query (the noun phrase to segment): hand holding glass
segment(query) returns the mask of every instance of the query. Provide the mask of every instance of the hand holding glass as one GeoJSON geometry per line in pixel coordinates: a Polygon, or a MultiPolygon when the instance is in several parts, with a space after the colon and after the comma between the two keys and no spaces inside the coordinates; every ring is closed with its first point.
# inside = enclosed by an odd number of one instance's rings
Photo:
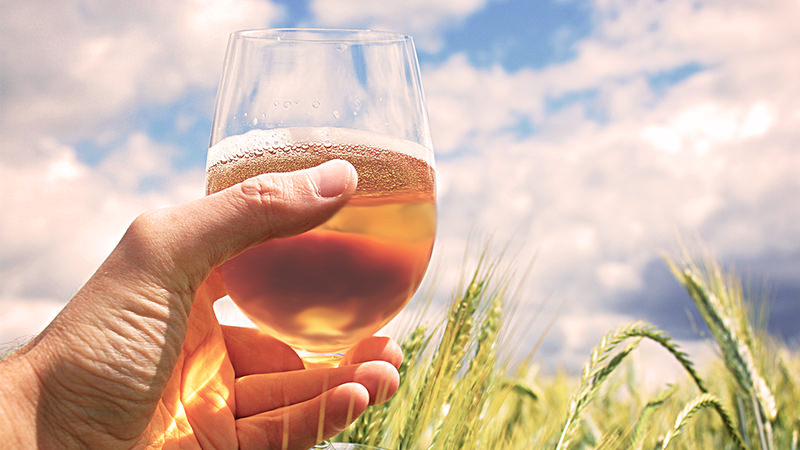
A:
{"type": "Polygon", "coordinates": [[[348,204],[322,225],[298,236],[271,240],[226,262],[220,269],[230,298],[259,328],[299,350],[308,364],[336,364],[336,355],[379,330],[406,305],[420,284],[432,252],[436,223],[433,154],[414,46],[410,37],[391,33],[357,30],[321,30],[287,29],[234,32],[229,42],[223,74],[218,93],[207,166],[207,193],[213,193],[261,173],[292,171],[312,167],[332,159],[347,159],[358,171],[358,188],[348,204]]]}

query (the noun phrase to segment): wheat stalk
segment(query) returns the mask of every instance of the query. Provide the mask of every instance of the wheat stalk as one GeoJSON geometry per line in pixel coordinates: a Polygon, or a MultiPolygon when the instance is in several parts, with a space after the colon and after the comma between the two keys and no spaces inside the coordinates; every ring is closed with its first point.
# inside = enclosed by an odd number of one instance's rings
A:
{"type": "Polygon", "coordinates": [[[577,423],[586,407],[592,400],[602,383],[627,355],[636,348],[641,338],[647,338],[659,344],[673,355],[689,374],[702,393],[707,391],[702,380],[695,370],[693,364],[686,354],[665,334],[651,325],[638,322],[618,329],[606,335],[594,349],[590,359],[584,367],[579,388],[570,401],[568,414],[556,447],[557,450],[566,449],[577,427],[577,423]],[[619,344],[630,338],[636,338],[635,342],[612,357],[619,344]]]}
{"type": "MultiPolygon", "coordinates": [[[[750,411],[753,416],[762,450],[772,450],[774,443],[772,423],[777,418],[777,408],[774,395],[756,366],[752,351],[755,341],[739,293],[741,289],[733,277],[724,277],[717,266],[712,264],[708,270],[708,281],[704,283],[699,269],[690,263],[681,271],[674,263],[667,261],[676,277],[684,286],[703,317],[720,349],[726,366],[742,390],[750,397],[752,405],[750,411]]],[[[740,426],[744,425],[740,418],[740,426]]]]}
{"type": "Polygon", "coordinates": [[[633,429],[631,441],[631,448],[636,449],[641,449],[643,444],[644,436],[644,430],[649,426],[652,415],[657,408],[664,404],[671,395],[674,394],[678,387],[678,385],[672,385],[661,392],[652,400],[647,403],[643,409],[633,429]]]}
{"type": "Polygon", "coordinates": [[[703,393],[687,404],[678,415],[673,426],[662,439],[661,449],[665,450],[673,439],[680,433],[682,429],[695,414],[706,407],[713,407],[721,419],[728,433],[734,440],[738,448],[742,450],[747,450],[747,448],[736,430],[732,420],[718,399],[712,395],[707,393],[703,393]]]}
{"type": "Polygon", "coordinates": [[[726,361],[742,388],[755,395],[768,420],[774,420],[777,413],[775,399],[764,378],[759,374],[749,347],[745,345],[746,339],[739,339],[737,327],[732,326],[731,319],[726,315],[717,296],[703,285],[698,276],[690,268],[683,271],[682,279],[690,294],[705,317],[708,317],[709,327],[720,345],[726,361]]]}

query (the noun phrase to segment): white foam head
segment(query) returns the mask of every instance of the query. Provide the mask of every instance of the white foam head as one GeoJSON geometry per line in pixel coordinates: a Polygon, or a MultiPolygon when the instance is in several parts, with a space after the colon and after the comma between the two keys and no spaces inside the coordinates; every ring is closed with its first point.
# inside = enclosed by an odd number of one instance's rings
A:
{"type": "Polygon", "coordinates": [[[272,148],[278,150],[294,144],[314,144],[327,146],[334,145],[356,145],[374,147],[405,154],[421,160],[433,166],[433,151],[417,143],[391,136],[367,131],[353,129],[326,127],[297,127],[266,130],[252,130],[244,134],[227,137],[210,148],[208,152],[207,167],[224,160],[235,159],[251,152],[255,149],[263,149],[272,148]]]}

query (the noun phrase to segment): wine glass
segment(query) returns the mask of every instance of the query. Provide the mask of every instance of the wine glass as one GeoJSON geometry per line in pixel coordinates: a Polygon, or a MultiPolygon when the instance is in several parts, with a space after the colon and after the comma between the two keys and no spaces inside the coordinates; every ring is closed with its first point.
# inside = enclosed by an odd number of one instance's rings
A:
{"type": "Polygon", "coordinates": [[[298,236],[270,240],[224,263],[220,270],[228,293],[238,308],[262,330],[294,347],[303,358],[307,368],[335,365],[346,349],[379,330],[406,305],[420,284],[430,259],[436,228],[435,187],[432,145],[413,40],[408,35],[368,30],[328,29],[271,29],[238,31],[230,36],[217,97],[207,162],[206,191],[210,194],[262,173],[287,172],[312,167],[332,159],[347,159],[358,172],[358,184],[353,198],[327,222],[298,236]]]}

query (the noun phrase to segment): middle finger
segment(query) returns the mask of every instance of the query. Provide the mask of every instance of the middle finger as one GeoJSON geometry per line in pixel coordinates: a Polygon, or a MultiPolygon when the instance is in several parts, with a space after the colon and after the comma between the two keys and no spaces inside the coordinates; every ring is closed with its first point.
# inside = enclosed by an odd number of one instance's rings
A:
{"type": "Polygon", "coordinates": [[[384,361],[373,361],[365,363],[335,368],[327,368],[251,375],[238,378],[235,382],[235,390],[237,402],[237,417],[244,417],[306,401],[316,397],[334,387],[351,382],[359,383],[366,388],[370,396],[370,404],[384,402],[395,393],[399,385],[399,375],[395,367],[384,361]]]}

